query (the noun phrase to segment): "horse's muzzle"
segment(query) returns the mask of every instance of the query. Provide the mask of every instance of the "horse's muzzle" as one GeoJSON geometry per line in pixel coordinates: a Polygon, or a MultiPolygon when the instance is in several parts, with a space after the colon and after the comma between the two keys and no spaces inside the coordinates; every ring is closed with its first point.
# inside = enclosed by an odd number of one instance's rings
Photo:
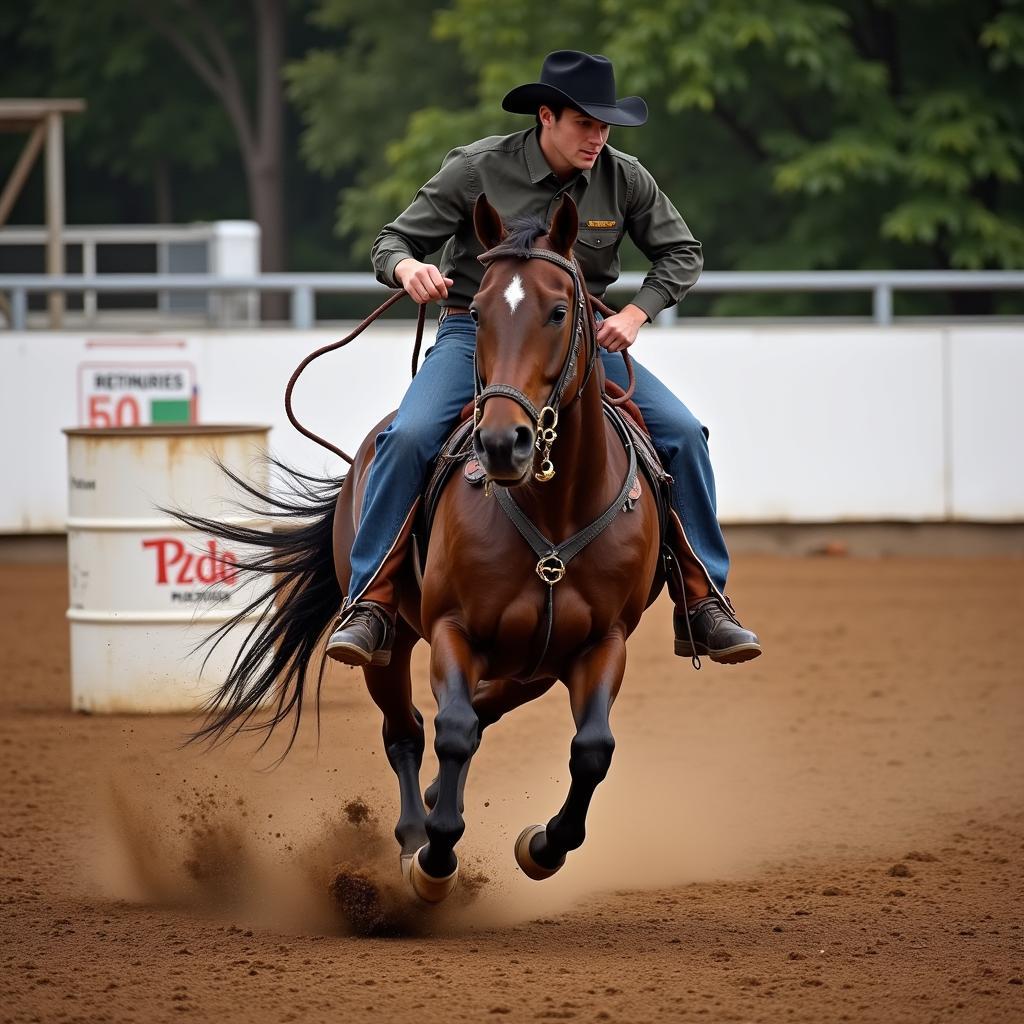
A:
{"type": "Polygon", "coordinates": [[[534,458],[536,435],[531,426],[521,424],[494,428],[481,425],[474,433],[474,446],[480,462],[488,477],[496,482],[511,485],[520,483],[528,478],[534,458]]]}

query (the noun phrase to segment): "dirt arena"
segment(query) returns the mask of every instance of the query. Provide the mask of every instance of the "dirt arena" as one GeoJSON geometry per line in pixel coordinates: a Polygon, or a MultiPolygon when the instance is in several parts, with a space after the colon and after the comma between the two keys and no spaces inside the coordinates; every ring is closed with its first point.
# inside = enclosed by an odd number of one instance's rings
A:
{"type": "MultiPolygon", "coordinates": [[[[179,747],[188,719],[74,716],[69,708],[66,572],[62,566],[0,566],[0,1022],[321,1021],[736,1021],[1021,1022],[1024,1012],[1024,560],[743,557],[731,587],[745,619],[759,629],[768,654],[748,667],[693,669],[671,654],[669,608],[660,602],[631,641],[627,678],[611,721],[618,742],[611,773],[594,801],[587,844],[547,883],[530,882],[515,867],[511,845],[523,825],[549,818],[565,795],[571,719],[561,690],[520,711],[488,733],[470,775],[462,856],[464,882],[448,907],[419,910],[397,885],[396,787],[379,742],[379,721],[356,673],[332,667],[326,686],[319,750],[312,715],[284,766],[268,772],[274,753],[247,741],[208,755],[179,747]]],[[[418,705],[431,717],[420,650],[418,705]]]]}

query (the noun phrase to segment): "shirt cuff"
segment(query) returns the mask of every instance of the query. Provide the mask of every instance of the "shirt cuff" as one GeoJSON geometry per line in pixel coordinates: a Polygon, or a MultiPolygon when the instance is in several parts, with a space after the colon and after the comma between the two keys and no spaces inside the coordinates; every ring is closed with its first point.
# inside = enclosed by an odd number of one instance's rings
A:
{"type": "Polygon", "coordinates": [[[669,299],[660,291],[653,287],[645,285],[640,290],[630,301],[644,312],[652,323],[658,314],[671,304],[669,299]]]}
{"type": "Polygon", "coordinates": [[[395,288],[401,288],[401,284],[397,280],[395,276],[395,269],[399,263],[406,259],[412,258],[410,253],[394,252],[386,255],[383,263],[382,272],[379,278],[383,284],[395,288]]]}

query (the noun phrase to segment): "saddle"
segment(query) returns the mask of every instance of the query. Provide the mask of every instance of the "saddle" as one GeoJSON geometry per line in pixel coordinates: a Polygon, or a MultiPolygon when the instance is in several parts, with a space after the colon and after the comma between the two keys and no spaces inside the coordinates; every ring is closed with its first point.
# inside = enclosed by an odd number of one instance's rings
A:
{"type": "MultiPolygon", "coordinates": [[[[448,437],[431,469],[419,508],[413,532],[416,574],[420,578],[425,567],[428,544],[440,496],[446,484],[460,465],[466,481],[476,486],[484,486],[485,473],[476,456],[473,446],[473,403],[469,402],[462,411],[459,423],[448,437]]],[[[652,490],[658,510],[660,547],[664,548],[670,504],[669,489],[673,480],[665,469],[653,445],[650,434],[639,409],[634,402],[628,401],[620,406],[612,406],[606,400],[602,407],[628,452],[630,446],[635,450],[637,464],[652,490]]],[[[633,509],[642,492],[639,477],[630,489],[623,507],[625,511],[633,509]]],[[[603,384],[606,398],[620,399],[625,393],[618,385],[606,379],[603,384]]]]}

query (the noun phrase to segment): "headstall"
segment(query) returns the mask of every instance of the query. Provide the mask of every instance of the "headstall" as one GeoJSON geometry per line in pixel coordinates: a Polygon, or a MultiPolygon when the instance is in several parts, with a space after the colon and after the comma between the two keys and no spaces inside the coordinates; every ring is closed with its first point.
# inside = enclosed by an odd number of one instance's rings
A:
{"type": "MultiPolygon", "coordinates": [[[[546,621],[545,636],[540,653],[525,678],[532,678],[543,663],[549,649],[554,627],[554,588],[565,576],[568,564],[612,523],[622,511],[633,508],[629,498],[637,479],[638,467],[636,451],[629,433],[605,399],[604,412],[621,439],[628,458],[627,470],[621,490],[600,516],[573,535],[560,542],[553,542],[542,533],[525,513],[508,488],[499,486],[495,493],[498,504],[537,557],[536,574],[547,587],[544,616],[546,621]]],[[[541,468],[533,474],[536,480],[546,483],[555,475],[550,449],[557,437],[558,418],[565,392],[576,371],[580,344],[590,319],[586,371],[570,404],[580,399],[596,362],[597,345],[578,265],[551,251],[534,248],[524,257],[544,259],[564,269],[573,279],[574,334],[569,353],[546,404],[539,410],[521,390],[506,384],[493,384],[484,388],[474,356],[475,393],[474,410],[474,430],[479,423],[484,402],[490,397],[501,396],[517,402],[536,424],[536,448],[541,457],[541,468]]],[[[520,255],[499,246],[478,257],[485,265],[500,257],[520,255]]],[[[484,493],[490,493],[489,479],[484,493]]]]}
{"type": "MultiPolygon", "coordinates": [[[[586,294],[581,284],[580,270],[576,262],[549,250],[533,248],[524,256],[512,251],[505,250],[499,245],[478,258],[486,266],[495,260],[504,257],[542,259],[557,265],[569,274],[573,282],[573,295],[572,306],[575,324],[572,343],[558,378],[546,403],[539,410],[526,394],[514,386],[500,383],[484,386],[474,357],[474,430],[478,425],[483,413],[483,407],[488,398],[499,396],[510,399],[520,405],[534,423],[536,438],[535,446],[541,460],[540,469],[533,474],[538,482],[548,482],[556,475],[551,456],[551,449],[557,437],[559,414],[565,392],[576,371],[581,341],[585,337],[587,315],[586,294]]],[[[596,341],[588,345],[586,374],[573,401],[580,397],[596,361],[596,341]]]]}

